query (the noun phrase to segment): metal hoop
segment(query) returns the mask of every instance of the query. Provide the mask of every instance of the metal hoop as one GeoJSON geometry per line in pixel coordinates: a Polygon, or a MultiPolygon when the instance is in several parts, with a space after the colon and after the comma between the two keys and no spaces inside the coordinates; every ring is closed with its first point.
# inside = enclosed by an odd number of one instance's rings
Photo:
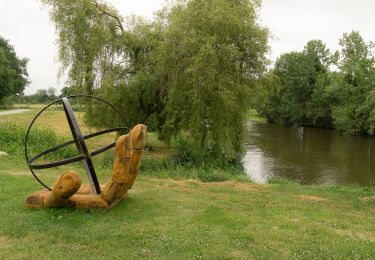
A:
{"type": "Polygon", "coordinates": [[[115,142],[112,143],[95,151],[90,153],[87,148],[85,141],[87,139],[104,134],[117,131],[126,130],[130,131],[129,125],[123,114],[113,105],[107,101],[98,97],[82,94],[73,95],[58,99],[45,106],[33,119],[30,124],[26,133],[24,146],[25,150],[25,158],[28,165],[29,169],[36,180],[42,185],[49,190],[51,190],[51,188],[45,184],[38,178],[33,169],[45,169],[63,165],[75,162],[82,161],[89,180],[95,194],[100,194],[100,187],[91,158],[92,157],[101,153],[115,146],[115,142]],[[58,103],[58,102],[62,101],[63,107],[73,138],[73,140],[50,148],[36,155],[29,159],[27,148],[29,134],[32,127],[37,118],[48,108],[54,104],[58,103]],[[103,102],[115,109],[124,121],[126,127],[118,127],[104,130],[84,136],[82,134],[72,108],[68,99],[80,97],[92,98],[103,102]],[[50,163],[42,164],[32,164],[33,162],[47,154],[69,145],[75,144],[79,155],[77,156],[50,163]]]}

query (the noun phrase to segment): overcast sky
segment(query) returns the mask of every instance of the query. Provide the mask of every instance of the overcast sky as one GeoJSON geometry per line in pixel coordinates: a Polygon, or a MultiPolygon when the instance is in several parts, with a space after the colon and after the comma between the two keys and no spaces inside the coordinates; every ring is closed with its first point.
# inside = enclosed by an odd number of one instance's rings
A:
{"type": "MultiPolygon", "coordinates": [[[[366,41],[375,41],[375,0],[263,0],[263,6],[261,10],[261,23],[269,28],[273,37],[270,41],[271,50],[270,59],[275,60],[281,53],[302,49],[306,42],[312,39],[322,39],[331,50],[338,50],[338,40],[344,32],[349,32],[353,30],[358,30],[366,41]]],[[[0,0],[0,36],[8,39],[15,49],[19,57],[26,57],[30,59],[28,69],[32,83],[26,88],[25,93],[30,94],[35,93],[37,89],[43,88],[54,87],[59,91],[64,85],[64,79],[58,80],[57,76],[59,65],[56,61],[56,51],[54,25],[50,22],[47,9],[37,0],[0,0]]],[[[153,13],[162,6],[164,0],[106,0],[115,6],[123,16],[134,14],[143,16],[152,19],[153,13]]]]}

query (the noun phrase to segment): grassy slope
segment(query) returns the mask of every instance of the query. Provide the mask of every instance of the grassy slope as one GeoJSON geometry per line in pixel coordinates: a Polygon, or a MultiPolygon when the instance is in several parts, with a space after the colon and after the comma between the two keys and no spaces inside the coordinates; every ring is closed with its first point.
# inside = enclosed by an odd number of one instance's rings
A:
{"type": "Polygon", "coordinates": [[[20,159],[12,156],[2,160],[2,166],[0,170],[0,198],[2,198],[0,220],[0,258],[65,258],[82,257],[91,258],[124,257],[197,258],[316,258],[375,258],[375,191],[358,187],[334,188],[325,188],[284,183],[268,185],[236,182],[204,183],[194,180],[180,180],[164,179],[141,175],[127,199],[112,210],[100,210],[84,211],[65,209],[56,210],[52,209],[32,210],[24,207],[24,200],[28,194],[40,188],[33,178],[29,175],[20,159]]]}
{"type": "Polygon", "coordinates": [[[260,115],[259,114],[255,109],[250,109],[247,113],[246,118],[248,119],[246,120],[257,122],[266,122],[266,119],[260,115]]]}
{"type": "MultiPolygon", "coordinates": [[[[375,190],[359,187],[329,188],[282,183],[269,185],[260,185],[244,182],[203,183],[196,180],[176,180],[165,178],[157,178],[152,176],[175,176],[173,171],[169,173],[167,168],[163,174],[145,170],[130,191],[128,199],[109,211],[101,210],[83,211],[67,209],[55,209],[32,210],[24,207],[24,201],[28,194],[41,188],[27,171],[23,158],[18,155],[0,158],[0,225],[0,259],[26,259],[75,258],[82,257],[89,258],[130,257],[177,258],[264,258],[305,258],[375,258],[375,190]]],[[[53,181],[63,169],[51,171],[49,180],[53,181]]],[[[102,176],[109,176],[111,170],[98,168],[102,176]]],[[[148,140],[163,148],[152,135],[148,140]]],[[[8,120],[21,120],[18,115],[8,120]]]]}

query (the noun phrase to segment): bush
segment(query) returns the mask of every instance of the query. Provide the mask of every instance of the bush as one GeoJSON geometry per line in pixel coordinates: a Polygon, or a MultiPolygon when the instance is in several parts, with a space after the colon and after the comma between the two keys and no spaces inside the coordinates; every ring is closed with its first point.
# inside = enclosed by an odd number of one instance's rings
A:
{"type": "Polygon", "coordinates": [[[7,96],[9,97],[4,97],[1,99],[0,100],[0,108],[9,109],[11,109],[13,107],[14,103],[14,96],[7,96]]]}
{"type": "MultiPolygon", "coordinates": [[[[23,127],[14,124],[4,123],[0,123],[0,150],[6,152],[10,154],[15,154],[24,155],[24,145],[27,128],[23,127]]],[[[52,130],[48,129],[33,128],[29,133],[28,144],[27,143],[29,157],[59,144],[64,143],[69,140],[66,138],[58,137],[52,130]]],[[[76,149],[73,144],[62,148],[56,151],[45,156],[46,159],[57,159],[68,158],[77,155],[76,149]]]]}
{"type": "Polygon", "coordinates": [[[242,165],[228,165],[225,167],[220,167],[216,165],[208,163],[209,164],[203,164],[199,166],[195,166],[192,164],[180,164],[172,158],[168,159],[159,160],[151,159],[145,159],[142,161],[140,170],[142,175],[153,176],[161,178],[165,178],[188,179],[186,178],[198,179],[204,182],[217,182],[226,181],[232,179],[238,179],[239,176],[245,176],[244,171],[242,165]]]}
{"type": "Polygon", "coordinates": [[[175,140],[176,153],[172,156],[172,159],[176,164],[184,166],[194,166],[192,165],[198,166],[202,164],[209,157],[205,152],[200,150],[195,146],[194,142],[190,140],[186,137],[184,137],[180,135],[175,140]]]}
{"type": "Polygon", "coordinates": [[[222,171],[215,169],[209,169],[205,170],[203,169],[198,171],[198,177],[201,181],[206,182],[221,182],[229,180],[229,174],[223,171],[222,171]]]}

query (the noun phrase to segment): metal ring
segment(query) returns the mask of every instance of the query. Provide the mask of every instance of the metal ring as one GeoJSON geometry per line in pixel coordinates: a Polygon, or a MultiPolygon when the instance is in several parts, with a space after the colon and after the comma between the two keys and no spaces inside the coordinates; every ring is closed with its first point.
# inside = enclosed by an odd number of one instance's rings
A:
{"type": "Polygon", "coordinates": [[[26,133],[24,146],[25,152],[25,158],[28,165],[29,169],[36,180],[42,185],[49,190],[51,190],[51,188],[45,184],[38,178],[33,169],[42,169],[54,167],[71,163],[76,162],[81,160],[84,165],[90,181],[96,194],[100,194],[100,187],[96,177],[95,171],[90,158],[99,154],[115,146],[116,142],[112,143],[93,152],[89,153],[84,140],[103,134],[123,130],[130,130],[129,124],[123,114],[113,105],[104,99],[89,95],[79,94],[58,99],[45,106],[33,119],[30,124],[26,133]],[[58,103],[62,100],[64,109],[74,140],[64,143],[48,149],[36,155],[29,159],[27,148],[29,134],[32,127],[37,118],[48,108],[54,104],[58,103]],[[77,123],[72,109],[68,100],[70,98],[76,98],[81,97],[92,98],[104,102],[116,110],[120,115],[124,121],[126,127],[120,127],[104,130],[84,136],[81,134],[78,123],[77,123]],[[49,153],[76,142],[77,151],[81,154],[80,155],[70,158],[46,164],[33,165],[32,162],[41,157],[49,153]]]}
{"type": "MultiPolygon", "coordinates": [[[[65,147],[69,145],[74,144],[74,139],[70,141],[66,142],[53,147],[46,150],[32,157],[28,162],[29,165],[38,159],[44,156],[61,148],[65,147]]],[[[86,135],[82,137],[86,140],[103,134],[122,130],[126,130],[129,128],[123,127],[116,127],[118,128],[113,128],[104,130],[86,135]]],[[[103,152],[115,146],[115,142],[109,145],[108,145],[103,148],[99,149],[96,151],[91,153],[92,156],[96,155],[100,153],[99,151],[104,150],[101,152],[103,152]],[[103,149],[106,148],[108,149],[103,149]]]]}

